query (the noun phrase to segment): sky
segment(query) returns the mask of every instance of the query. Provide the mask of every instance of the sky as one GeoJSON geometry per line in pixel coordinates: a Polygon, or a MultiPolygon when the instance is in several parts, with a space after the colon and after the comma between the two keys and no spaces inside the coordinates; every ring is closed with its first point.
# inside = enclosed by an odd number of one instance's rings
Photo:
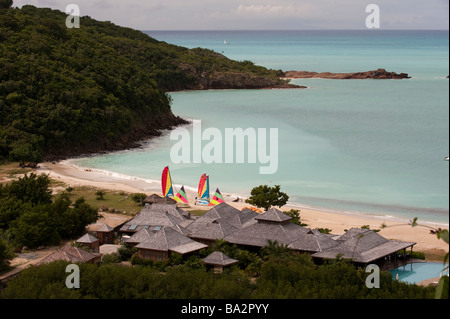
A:
{"type": "Polygon", "coordinates": [[[140,30],[307,30],[316,29],[323,30],[338,29],[342,30],[347,29],[357,30],[366,28],[366,19],[371,13],[366,13],[366,7],[370,4],[377,4],[380,10],[380,29],[416,30],[439,29],[449,30],[449,0],[289,0],[125,0],[14,0],[13,6],[20,7],[25,4],[29,4],[39,7],[47,7],[64,11],[67,5],[72,4],[78,5],[81,16],[88,16],[101,21],[110,21],[118,25],[140,30]]]}

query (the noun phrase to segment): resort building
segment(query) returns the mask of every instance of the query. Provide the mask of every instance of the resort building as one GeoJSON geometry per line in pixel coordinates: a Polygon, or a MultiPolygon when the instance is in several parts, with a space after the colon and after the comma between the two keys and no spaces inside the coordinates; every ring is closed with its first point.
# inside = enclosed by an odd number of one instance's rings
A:
{"type": "Polygon", "coordinates": [[[93,236],[88,233],[87,233],[75,241],[77,242],[75,243],[81,244],[79,245],[85,247],[89,250],[93,252],[98,253],[99,251],[99,239],[93,236]]]}
{"type": "Polygon", "coordinates": [[[114,242],[114,229],[108,225],[107,224],[103,224],[101,227],[96,230],[96,232],[99,242],[100,245],[109,244],[113,244],[114,242]]]}
{"type": "Polygon", "coordinates": [[[205,258],[202,259],[205,264],[213,266],[215,272],[218,273],[222,273],[224,267],[227,267],[238,263],[240,261],[231,258],[221,252],[213,252],[205,258]]]}
{"type": "MultiPolygon", "coordinates": [[[[220,239],[253,250],[257,250],[267,245],[269,241],[278,243],[298,252],[311,254],[316,263],[322,263],[327,259],[343,258],[352,260],[356,265],[366,265],[370,263],[376,263],[384,269],[394,268],[397,264],[399,256],[407,257],[406,249],[411,248],[417,243],[394,241],[388,240],[372,230],[354,228],[340,236],[324,234],[319,231],[306,228],[291,222],[292,218],[277,209],[273,208],[261,214],[249,209],[241,211],[225,203],[213,207],[200,217],[194,218],[173,203],[163,205],[157,196],[149,197],[149,202],[137,216],[123,225],[119,230],[124,234],[123,241],[129,245],[138,248],[138,254],[141,258],[155,260],[168,260],[170,253],[174,252],[184,255],[188,255],[208,246],[220,239]]],[[[214,255],[214,258],[225,258],[214,255]]]]}
{"type": "Polygon", "coordinates": [[[155,232],[167,227],[172,227],[183,222],[189,218],[190,218],[190,214],[177,207],[175,204],[146,204],[146,206],[132,219],[124,224],[119,230],[122,234],[131,235],[143,229],[148,229],[155,232]]]}
{"type": "Polygon", "coordinates": [[[350,259],[354,263],[363,266],[370,264],[377,264],[382,269],[386,270],[398,267],[400,262],[403,264],[407,261],[408,257],[406,249],[410,248],[412,253],[412,248],[417,243],[411,242],[407,242],[388,240],[372,230],[357,228],[352,228],[344,234],[336,239],[338,245],[313,254],[312,256],[317,262],[322,262],[327,259],[333,259],[337,256],[346,259],[350,259]]]}
{"type": "Polygon", "coordinates": [[[168,260],[170,256],[170,253],[174,252],[183,255],[187,255],[207,247],[207,245],[197,242],[182,234],[170,227],[166,227],[155,233],[143,230],[147,235],[142,236],[148,238],[135,246],[138,250],[138,255],[143,259],[149,259],[153,261],[162,260],[168,260]]]}
{"type": "Polygon", "coordinates": [[[39,265],[49,263],[60,260],[66,261],[72,263],[86,262],[87,263],[95,263],[100,262],[101,258],[101,254],[97,253],[91,253],[87,251],[82,248],[71,246],[71,244],[67,244],[57,251],[49,255],[37,263],[36,265],[39,265]]]}

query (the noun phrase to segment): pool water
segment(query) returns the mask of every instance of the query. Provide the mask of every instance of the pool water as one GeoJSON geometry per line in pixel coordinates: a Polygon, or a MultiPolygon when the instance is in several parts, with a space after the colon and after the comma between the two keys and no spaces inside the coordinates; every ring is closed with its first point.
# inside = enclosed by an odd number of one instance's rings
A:
{"type": "Polygon", "coordinates": [[[422,263],[413,263],[402,266],[390,271],[394,279],[398,276],[399,281],[407,282],[413,284],[419,283],[421,281],[437,277],[440,277],[442,271],[443,275],[449,275],[448,269],[443,271],[448,264],[444,265],[443,263],[439,262],[426,262],[422,263]]]}

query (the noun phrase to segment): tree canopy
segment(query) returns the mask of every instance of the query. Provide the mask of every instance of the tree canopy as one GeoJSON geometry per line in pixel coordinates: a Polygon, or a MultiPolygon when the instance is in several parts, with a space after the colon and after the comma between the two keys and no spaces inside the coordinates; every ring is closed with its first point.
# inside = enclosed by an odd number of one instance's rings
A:
{"type": "Polygon", "coordinates": [[[0,9],[8,9],[12,7],[13,1],[14,0],[0,0],[0,9]]]}
{"type": "Polygon", "coordinates": [[[63,193],[53,198],[50,188],[50,178],[46,175],[37,175],[32,173],[6,185],[0,185],[0,230],[4,235],[9,245],[20,248],[24,246],[31,248],[59,243],[61,239],[73,239],[83,234],[87,225],[95,222],[99,218],[97,210],[86,204],[82,197],[72,203],[67,194],[63,193]]]}
{"type": "MultiPolygon", "coordinates": [[[[188,89],[229,88],[255,88],[282,84],[278,77],[280,71],[269,70],[251,63],[232,61],[222,55],[206,49],[188,49],[158,41],[139,31],[117,26],[109,22],[100,22],[87,17],[80,17],[80,28],[68,29],[65,24],[67,15],[60,11],[26,5],[22,7],[0,10],[0,157],[24,163],[36,163],[43,159],[70,156],[102,151],[129,148],[142,139],[160,134],[161,130],[186,122],[172,113],[170,96],[165,92],[188,89]]],[[[2,5],[7,6],[11,1],[1,0],[2,5]]]]}
{"type": "Polygon", "coordinates": [[[280,190],[280,185],[276,185],[273,187],[266,185],[259,185],[261,186],[254,187],[251,191],[251,195],[246,201],[246,202],[259,208],[264,208],[266,212],[269,209],[273,206],[277,206],[281,208],[283,206],[288,202],[289,196],[285,193],[280,190]]]}

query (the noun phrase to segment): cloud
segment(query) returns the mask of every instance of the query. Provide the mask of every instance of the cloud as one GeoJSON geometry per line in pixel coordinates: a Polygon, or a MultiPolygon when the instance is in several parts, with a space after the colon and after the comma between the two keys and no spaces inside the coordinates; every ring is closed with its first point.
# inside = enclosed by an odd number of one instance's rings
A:
{"type": "Polygon", "coordinates": [[[64,11],[67,4],[73,2],[79,5],[81,16],[88,15],[95,19],[102,20],[108,20],[116,24],[142,30],[173,30],[200,29],[207,30],[222,29],[226,30],[241,29],[360,29],[365,28],[365,20],[367,16],[365,9],[368,4],[375,3],[381,8],[381,28],[402,29],[448,29],[448,14],[449,4],[448,0],[382,0],[362,2],[361,0],[228,0],[126,0],[71,0],[66,2],[58,0],[15,0],[13,5],[19,7],[25,4],[30,4],[40,7],[49,7],[64,11]]]}
{"type": "Polygon", "coordinates": [[[236,15],[242,15],[246,16],[251,15],[255,15],[261,17],[266,17],[297,16],[303,16],[307,15],[312,12],[314,7],[312,5],[304,4],[300,4],[296,6],[290,5],[273,5],[269,4],[265,5],[256,5],[252,4],[250,5],[246,5],[240,4],[236,10],[236,15]]]}

